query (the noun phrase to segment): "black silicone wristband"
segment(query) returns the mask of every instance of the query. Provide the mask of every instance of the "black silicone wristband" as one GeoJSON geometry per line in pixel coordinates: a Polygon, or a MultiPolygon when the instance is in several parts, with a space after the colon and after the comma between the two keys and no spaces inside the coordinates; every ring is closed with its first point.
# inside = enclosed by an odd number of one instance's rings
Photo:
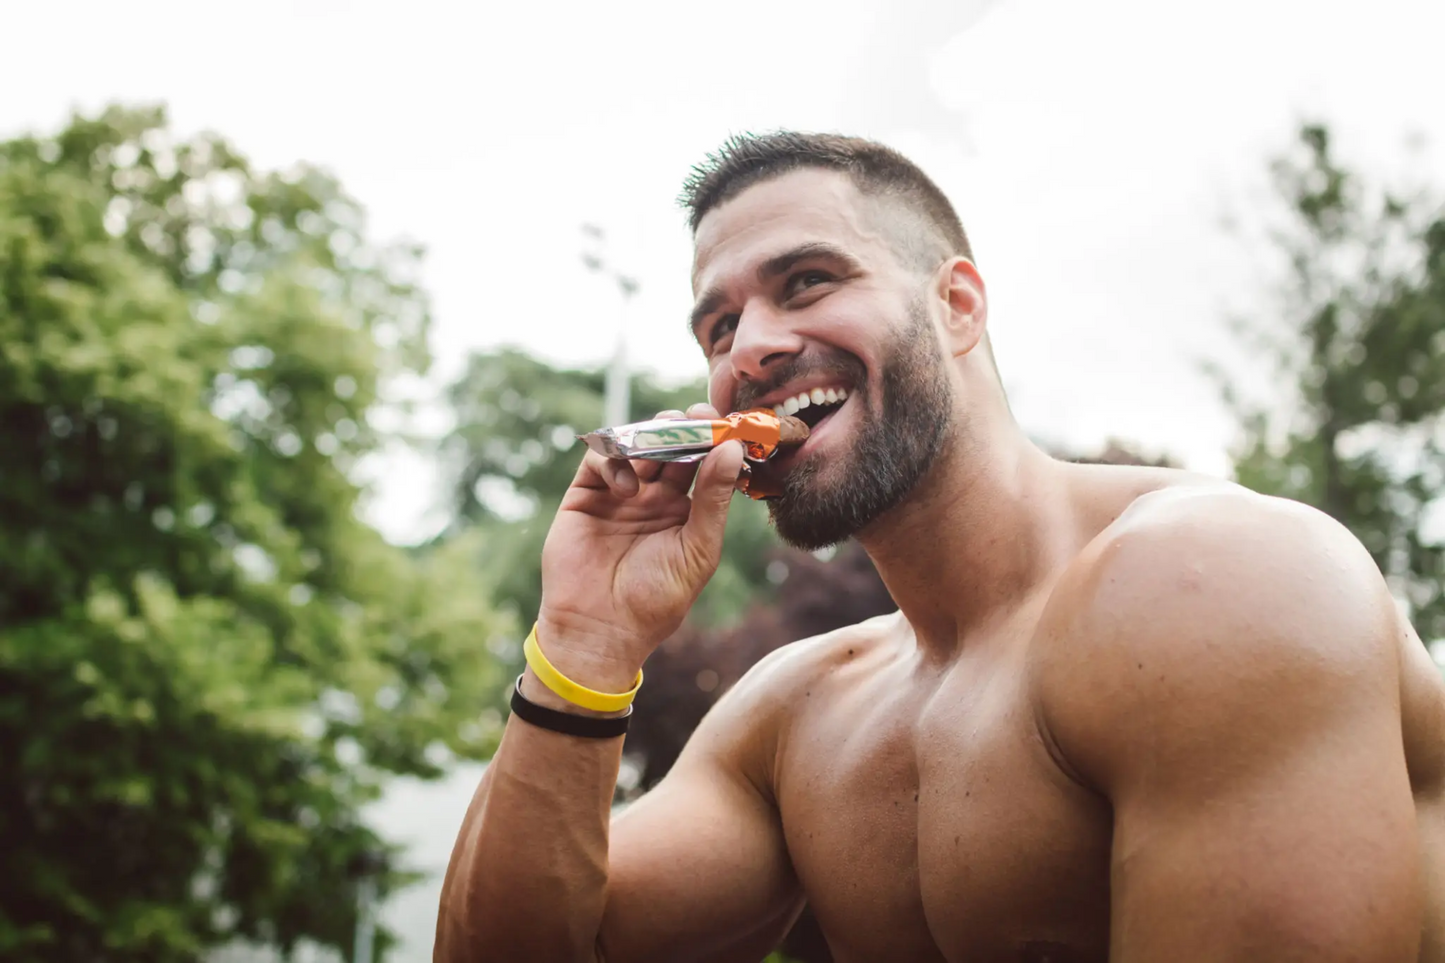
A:
{"type": "Polygon", "coordinates": [[[521,693],[522,676],[518,676],[510,702],[512,713],[531,725],[567,735],[593,739],[608,739],[623,736],[627,732],[632,709],[629,705],[626,715],[614,717],[597,717],[576,715],[551,709],[527,700],[521,693]]]}

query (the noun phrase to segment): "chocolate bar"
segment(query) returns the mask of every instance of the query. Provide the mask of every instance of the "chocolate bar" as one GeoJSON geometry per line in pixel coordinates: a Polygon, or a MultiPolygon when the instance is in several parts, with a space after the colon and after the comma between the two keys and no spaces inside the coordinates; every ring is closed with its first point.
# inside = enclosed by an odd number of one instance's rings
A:
{"type": "MultiPolygon", "coordinates": [[[[801,445],[808,437],[809,425],[794,416],[778,414],[771,409],[751,409],[734,413],[722,419],[658,419],[601,429],[579,436],[592,450],[613,459],[642,459],[686,463],[700,460],[715,447],[729,440],[742,441],[745,449],[744,471],[750,476],[749,462],[762,463],[780,450],[801,445]]],[[[741,489],[754,498],[770,497],[774,492],[763,493],[753,490],[749,477],[742,480],[741,489]]]]}

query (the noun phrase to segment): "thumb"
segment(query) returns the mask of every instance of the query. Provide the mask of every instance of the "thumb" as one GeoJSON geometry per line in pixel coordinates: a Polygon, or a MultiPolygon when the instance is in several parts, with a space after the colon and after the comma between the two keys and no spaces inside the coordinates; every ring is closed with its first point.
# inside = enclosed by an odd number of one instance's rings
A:
{"type": "Polygon", "coordinates": [[[709,454],[700,465],[691,497],[692,503],[688,521],[684,524],[681,535],[690,557],[711,567],[717,564],[729,506],[743,462],[743,445],[738,441],[728,441],[709,454]]]}

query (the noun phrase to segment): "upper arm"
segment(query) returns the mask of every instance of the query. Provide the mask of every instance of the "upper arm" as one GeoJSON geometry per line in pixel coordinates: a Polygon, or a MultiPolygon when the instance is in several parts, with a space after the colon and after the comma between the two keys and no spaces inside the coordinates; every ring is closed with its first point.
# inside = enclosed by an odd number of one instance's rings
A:
{"type": "Polygon", "coordinates": [[[1415,812],[1401,743],[1398,618],[1374,564],[1348,533],[1316,514],[1249,495],[1230,494],[1169,501],[1122,526],[1067,576],[1053,620],[1055,661],[1041,677],[1045,724],[1066,760],[1113,804],[1111,961],[1208,960],[1414,961],[1417,956],[1423,910],[1415,812]]]}
{"type": "Polygon", "coordinates": [[[758,961],[778,944],[801,910],[803,899],[789,859],[778,814],[766,787],[776,716],[777,658],[771,658],[758,666],[713,708],[665,778],[612,822],[609,850],[608,896],[599,943],[606,963],[641,963],[645,961],[758,961]]]}

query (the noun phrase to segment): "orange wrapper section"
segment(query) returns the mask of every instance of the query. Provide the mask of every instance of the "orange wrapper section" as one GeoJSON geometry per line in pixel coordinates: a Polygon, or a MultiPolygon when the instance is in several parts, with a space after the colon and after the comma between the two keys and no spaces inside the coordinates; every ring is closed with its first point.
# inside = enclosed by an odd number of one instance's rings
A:
{"type": "Polygon", "coordinates": [[[808,436],[808,425],[793,416],[780,416],[770,409],[752,409],[746,411],[736,412],[724,419],[712,422],[714,447],[728,440],[738,440],[744,443],[747,457],[756,461],[766,460],[780,447],[801,444],[808,436]]]}

